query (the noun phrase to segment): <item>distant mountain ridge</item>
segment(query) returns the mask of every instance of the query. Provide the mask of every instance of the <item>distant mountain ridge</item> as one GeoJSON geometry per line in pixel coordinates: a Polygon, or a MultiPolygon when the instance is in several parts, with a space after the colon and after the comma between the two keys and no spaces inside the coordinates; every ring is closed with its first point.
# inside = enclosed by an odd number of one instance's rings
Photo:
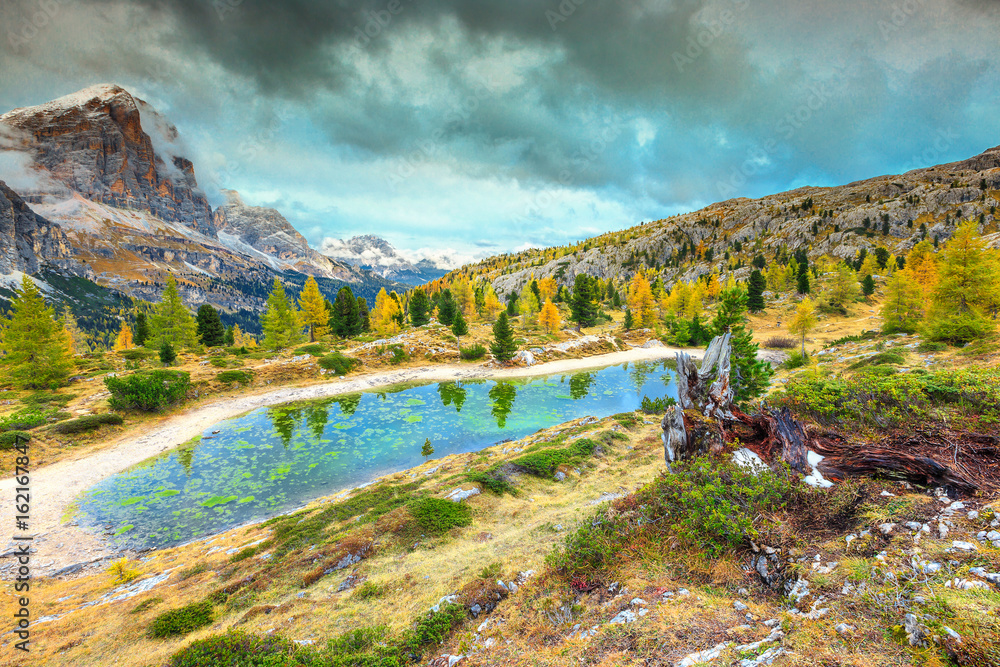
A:
{"type": "Polygon", "coordinates": [[[449,269],[442,268],[431,260],[423,259],[414,264],[403,256],[386,240],[374,235],[358,235],[347,240],[331,239],[325,240],[322,249],[324,255],[370,271],[388,279],[411,285],[420,285],[439,278],[447,273],[449,269]]]}
{"type": "Polygon", "coordinates": [[[489,281],[502,297],[521,290],[530,280],[553,276],[560,284],[571,285],[580,272],[624,282],[639,270],[658,272],[666,285],[678,280],[689,281],[712,272],[746,279],[758,254],[767,262],[779,254],[804,249],[811,258],[827,255],[842,259],[852,259],[862,250],[871,251],[881,245],[894,254],[904,254],[924,237],[942,242],[950,238],[960,221],[976,219],[990,244],[1000,247],[1000,146],[968,159],[892,175],[880,176],[835,187],[805,187],[757,199],[739,198],[716,203],[702,209],[591,238],[576,245],[538,249],[491,257],[463,267],[454,273],[489,281]]]}
{"type": "Polygon", "coordinates": [[[291,284],[301,283],[304,275],[315,275],[331,298],[342,284],[351,284],[356,292],[372,300],[378,288],[402,288],[397,282],[325,256],[310,247],[303,236],[275,209],[246,206],[235,192],[229,191],[229,202],[213,211],[197,182],[193,163],[185,155],[176,127],[144,101],[113,84],[100,84],[40,105],[15,109],[0,116],[0,151],[12,151],[26,166],[17,186],[0,188],[0,272],[23,271],[35,274],[43,264],[58,267],[136,297],[157,300],[167,273],[173,273],[182,284],[182,293],[191,305],[207,302],[227,310],[260,311],[265,300],[256,283],[269,285],[275,275],[286,276],[291,284]]]}

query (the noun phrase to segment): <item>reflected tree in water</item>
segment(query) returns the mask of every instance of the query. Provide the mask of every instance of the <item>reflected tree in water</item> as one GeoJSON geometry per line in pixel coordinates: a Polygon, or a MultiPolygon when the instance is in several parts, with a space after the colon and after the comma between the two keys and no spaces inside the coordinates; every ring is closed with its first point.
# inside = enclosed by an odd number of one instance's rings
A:
{"type": "Polygon", "coordinates": [[[512,384],[507,382],[499,382],[492,388],[491,388],[488,395],[492,402],[491,414],[496,420],[498,427],[503,428],[506,426],[506,421],[511,411],[517,395],[516,387],[512,384]]]}
{"type": "MultiPolygon", "coordinates": [[[[344,417],[350,417],[354,415],[361,401],[362,395],[358,393],[335,397],[332,401],[339,405],[341,412],[344,417]]],[[[382,396],[384,401],[384,393],[382,396]]]]}
{"type": "Polygon", "coordinates": [[[446,406],[455,405],[456,412],[460,412],[467,396],[467,391],[460,383],[454,382],[444,382],[438,384],[438,392],[443,405],[446,406]]]}
{"type": "Polygon", "coordinates": [[[569,385],[570,389],[570,395],[572,399],[577,400],[584,398],[588,395],[591,387],[595,380],[595,373],[584,372],[573,375],[570,379],[569,385]]]}

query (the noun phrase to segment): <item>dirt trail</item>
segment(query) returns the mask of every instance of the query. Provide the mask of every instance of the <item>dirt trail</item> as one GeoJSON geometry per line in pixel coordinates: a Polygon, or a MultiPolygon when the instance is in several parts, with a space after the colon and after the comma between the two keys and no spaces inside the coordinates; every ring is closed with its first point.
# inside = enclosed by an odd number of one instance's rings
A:
{"type": "MultiPolygon", "coordinates": [[[[35,535],[33,574],[52,573],[72,564],[90,562],[114,555],[114,551],[94,532],[80,528],[72,521],[61,523],[77,496],[102,480],[149,458],[168,451],[200,435],[214,424],[259,408],[295,401],[321,398],[408,382],[428,382],[470,379],[498,379],[547,375],[645,360],[673,357],[677,347],[640,348],[577,359],[566,359],[527,367],[507,368],[461,365],[446,365],[378,372],[301,387],[285,387],[201,405],[163,418],[159,423],[147,424],[144,432],[133,430],[122,434],[114,444],[99,451],[64,460],[31,472],[31,518],[30,533],[35,535]]],[[[0,481],[0,525],[14,533],[14,479],[8,477],[0,481]]],[[[9,541],[0,554],[0,578],[11,577],[13,541],[9,541]]],[[[700,351],[688,351],[697,357],[700,351]]]]}

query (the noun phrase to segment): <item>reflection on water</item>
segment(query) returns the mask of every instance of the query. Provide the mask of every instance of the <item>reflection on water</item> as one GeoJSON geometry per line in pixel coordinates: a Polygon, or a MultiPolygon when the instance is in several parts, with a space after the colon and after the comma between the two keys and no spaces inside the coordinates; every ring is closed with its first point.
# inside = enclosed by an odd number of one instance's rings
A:
{"type": "Polygon", "coordinates": [[[80,503],[83,514],[134,546],[162,546],[291,509],[314,498],[369,481],[378,476],[421,464],[420,446],[429,437],[438,456],[477,450],[505,439],[517,439],[544,428],[585,416],[601,417],[638,408],[642,397],[677,396],[672,374],[663,363],[646,362],[572,374],[496,382],[481,380],[398,387],[262,409],[209,428],[198,445],[184,447],[101,482],[86,493],[80,503]]]}

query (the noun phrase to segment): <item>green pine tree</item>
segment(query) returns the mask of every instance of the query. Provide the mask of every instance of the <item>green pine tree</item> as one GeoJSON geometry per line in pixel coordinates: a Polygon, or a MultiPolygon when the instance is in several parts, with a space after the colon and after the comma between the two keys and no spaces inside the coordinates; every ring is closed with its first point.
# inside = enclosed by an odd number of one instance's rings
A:
{"type": "Polygon", "coordinates": [[[438,311],[438,319],[440,323],[450,327],[458,310],[458,306],[451,293],[450,289],[444,289],[439,300],[438,311]]]}
{"type": "Polygon", "coordinates": [[[135,322],[135,330],[133,340],[135,345],[141,347],[150,339],[150,332],[146,314],[144,311],[140,310],[136,315],[135,322]]]}
{"type": "Polygon", "coordinates": [[[630,309],[626,308],[624,317],[623,326],[626,331],[631,330],[634,326],[634,317],[630,309]]]}
{"type": "Polygon", "coordinates": [[[415,288],[410,296],[409,309],[409,315],[411,323],[414,327],[419,327],[427,324],[430,320],[430,302],[424,289],[415,288]]]}
{"type": "Polygon", "coordinates": [[[196,320],[198,337],[202,344],[207,347],[217,347],[225,344],[226,340],[226,331],[221,321],[218,311],[212,306],[206,303],[200,306],[197,312],[196,320]]]}
{"type": "Polygon", "coordinates": [[[362,297],[358,297],[357,302],[360,319],[360,332],[367,332],[371,330],[370,321],[370,311],[366,299],[362,297]]]}
{"type": "Polygon", "coordinates": [[[595,279],[586,274],[578,274],[575,279],[573,293],[570,301],[571,319],[577,323],[577,330],[583,327],[592,327],[597,323],[598,306],[595,291],[595,279]]]}
{"type": "Polygon", "coordinates": [[[761,396],[767,389],[774,372],[770,364],[757,358],[758,346],[753,340],[753,331],[747,326],[749,322],[747,316],[749,296],[741,285],[722,291],[718,308],[709,328],[712,336],[721,335],[728,331],[731,335],[731,362],[735,377],[731,378],[734,389],[734,400],[744,404],[751,399],[761,396]]]}
{"type": "Polygon", "coordinates": [[[452,332],[456,337],[459,350],[461,352],[460,340],[462,336],[467,335],[469,332],[468,326],[460,309],[458,309],[452,322],[451,329],[452,332]]]}
{"type": "Polygon", "coordinates": [[[20,290],[16,290],[8,317],[0,321],[0,345],[5,355],[3,361],[10,379],[14,385],[20,388],[55,388],[64,385],[73,367],[69,335],[57,321],[54,309],[46,306],[41,293],[30,277],[24,275],[20,290]]]}
{"type": "Polygon", "coordinates": [[[263,345],[266,349],[279,350],[296,345],[303,340],[302,331],[303,327],[299,315],[294,306],[289,300],[279,279],[276,277],[267,302],[267,309],[261,316],[261,322],[264,336],[263,345]]]}
{"type": "Polygon", "coordinates": [[[151,339],[156,343],[157,347],[161,346],[164,341],[168,341],[175,349],[183,347],[192,348],[198,346],[198,339],[196,323],[181,299],[175,278],[171,275],[168,279],[159,304],[156,307],[156,311],[150,318],[151,339]]]}
{"type": "Polygon", "coordinates": [[[759,270],[754,270],[750,275],[747,292],[748,297],[747,306],[750,312],[757,313],[764,311],[766,304],[763,295],[766,285],[766,280],[759,270]]]}
{"type": "Polygon", "coordinates": [[[171,344],[168,340],[163,339],[159,351],[159,358],[162,364],[169,366],[173,364],[177,358],[176,352],[171,344]]]}
{"type": "Polygon", "coordinates": [[[510,324],[509,319],[506,312],[502,312],[493,326],[494,340],[490,347],[491,352],[496,360],[501,363],[508,363],[517,351],[517,347],[514,337],[514,331],[510,324]]]}
{"type": "Polygon", "coordinates": [[[360,300],[355,298],[349,286],[344,286],[339,291],[330,310],[330,329],[338,336],[342,338],[350,338],[359,334],[362,330],[362,319],[359,304],[360,300]]]}
{"type": "Polygon", "coordinates": [[[864,278],[861,283],[862,291],[866,298],[871,296],[875,291],[876,286],[872,275],[868,274],[864,278]]]}
{"type": "Polygon", "coordinates": [[[429,438],[426,438],[421,450],[421,455],[426,459],[433,455],[435,450],[434,449],[429,438]]]}

